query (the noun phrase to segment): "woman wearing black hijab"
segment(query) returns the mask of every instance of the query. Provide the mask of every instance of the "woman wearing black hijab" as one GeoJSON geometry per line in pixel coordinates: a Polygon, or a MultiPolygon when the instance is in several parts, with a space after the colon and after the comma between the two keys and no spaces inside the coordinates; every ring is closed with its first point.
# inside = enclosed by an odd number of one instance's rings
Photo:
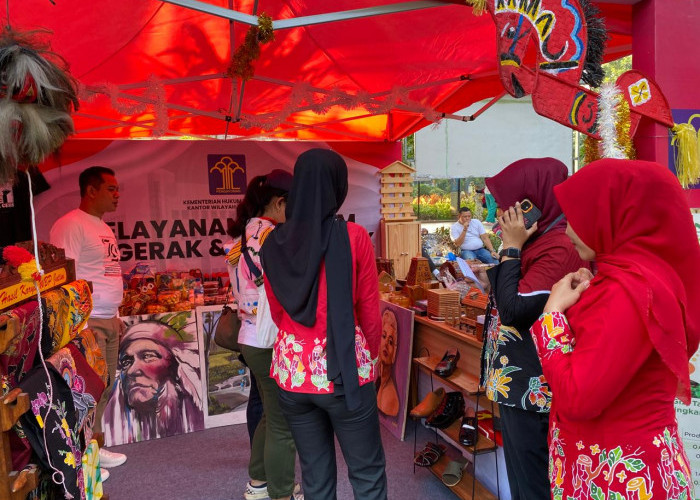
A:
{"type": "Polygon", "coordinates": [[[367,232],[360,226],[346,222],[336,215],[346,196],[348,187],[347,167],[341,156],[331,150],[313,149],[300,155],[295,165],[293,185],[288,198],[285,223],[279,225],[262,246],[262,256],[266,290],[273,319],[280,330],[273,351],[271,374],[280,387],[280,405],[290,427],[299,453],[305,497],[316,500],[335,499],[337,476],[334,439],[334,433],[343,451],[356,500],[387,499],[387,490],[384,455],[380,433],[374,384],[381,332],[377,275],[373,248],[367,232]]]}

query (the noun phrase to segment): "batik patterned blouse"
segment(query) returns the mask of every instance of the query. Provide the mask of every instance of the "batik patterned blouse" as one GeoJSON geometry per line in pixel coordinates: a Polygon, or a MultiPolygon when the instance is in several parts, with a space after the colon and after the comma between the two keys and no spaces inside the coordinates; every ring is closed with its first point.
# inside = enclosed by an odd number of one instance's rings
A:
{"type": "Polygon", "coordinates": [[[489,321],[485,325],[484,345],[482,353],[482,376],[481,383],[486,389],[486,395],[491,401],[528,411],[549,412],[551,403],[551,393],[540,364],[529,330],[542,311],[553,285],[569,272],[574,272],[584,265],[563,229],[555,229],[541,236],[526,246],[522,253],[522,259],[508,260],[489,270],[488,274],[492,287],[489,321]]]}
{"type": "MultiPolygon", "coordinates": [[[[319,279],[318,304],[315,324],[311,327],[306,327],[292,320],[282,307],[269,286],[269,282],[265,281],[266,293],[268,298],[273,319],[280,329],[274,345],[271,370],[271,377],[275,379],[280,387],[291,392],[314,393],[332,393],[335,385],[327,379],[326,342],[327,301],[326,268],[322,263],[319,279]]],[[[353,296],[356,327],[355,332],[355,355],[360,386],[374,381],[377,375],[376,364],[381,336],[381,321],[379,310],[378,280],[373,247],[366,231],[361,226],[347,223],[353,262],[353,296]]]]}
{"type": "Polygon", "coordinates": [[[553,500],[692,499],[692,480],[687,458],[678,434],[673,401],[676,389],[676,379],[653,348],[640,320],[632,310],[616,310],[606,316],[616,329],[616,334],[603,336],[595,325],[572,332],[563,313],[543,314],[530,330],[553,394],[549,438],[549,471],[553,500]]]}

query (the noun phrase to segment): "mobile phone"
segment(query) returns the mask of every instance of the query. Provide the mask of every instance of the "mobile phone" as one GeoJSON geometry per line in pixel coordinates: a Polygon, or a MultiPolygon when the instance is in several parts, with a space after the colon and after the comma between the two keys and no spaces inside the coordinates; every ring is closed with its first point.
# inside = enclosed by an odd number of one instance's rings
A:
{"type": "Polygon", "coordinates": [[[526,229],[529,229],[542,215],[541,211],[527,198],[520,202],[520,207],[522,212],[526,229]]]}

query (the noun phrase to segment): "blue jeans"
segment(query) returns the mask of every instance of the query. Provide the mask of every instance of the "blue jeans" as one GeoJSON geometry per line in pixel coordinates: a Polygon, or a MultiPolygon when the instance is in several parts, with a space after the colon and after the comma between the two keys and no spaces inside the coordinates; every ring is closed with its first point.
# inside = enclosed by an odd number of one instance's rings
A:
{"type": "Polygon", "coordinates": [[[469,250],[461,249],[460,256],[462,259],[469,260],[477,259],[484,263],[489,264],[497,264],[499,261],[493,258],[490,253],[484,246],[476,250],[469,250]]]}

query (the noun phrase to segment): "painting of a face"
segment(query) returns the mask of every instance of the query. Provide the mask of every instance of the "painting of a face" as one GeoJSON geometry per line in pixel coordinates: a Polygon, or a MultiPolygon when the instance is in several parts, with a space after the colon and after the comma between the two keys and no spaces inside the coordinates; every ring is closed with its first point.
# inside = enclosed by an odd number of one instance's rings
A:
{"type": "Polygon", "coordinates": [[[389,310],[385,310],[382,316],[382,334],[379,354],[381,363],[387,365],[392,365],[394,362],[396,357],[397,343],[397,321],[393,312],[389,310]]]}
{"type": "Polygon", "coordinates": [[[167,379],[170,371],[171,355],[166,347],[154,341],[146,339],[140,339],[132,342],[124,349],[120,357],[120,364],[125,392],[129,406],[135,409],[140,410],[151,408],[156,405],[159,392],[163,384],[167,379]]]}

